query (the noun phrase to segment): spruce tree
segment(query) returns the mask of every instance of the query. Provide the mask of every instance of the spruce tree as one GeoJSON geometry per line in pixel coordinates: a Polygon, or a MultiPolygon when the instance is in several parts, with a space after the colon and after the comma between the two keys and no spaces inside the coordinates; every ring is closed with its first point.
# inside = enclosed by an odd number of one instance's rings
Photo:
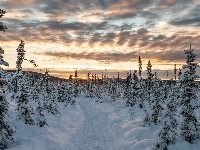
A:
{"type": "Polygon", "coordinates": [[[159,130],[157,133],[157,138],[156,136],[157,142],[157,144],[156,145],[158,149],[167,148],[167,145],[174,142],[178,134],[178,128],[177,130],[178,125],[177,116],[177,100],[178,102],[177,95],[177,89],[176,85],[173,85],[172,90],[173,91],[170,91],[169,95],[167,100],[165,109],[162,111],[161,116],[158,120],[164,122],[164,124],[159,130]]]}
{"type": "Polygon", "coordinates": [[[150,61],[149,59],[146,69],[147,68],[146,72],[147,70],[147,77],[145,83],[146,81],[146,90],[147,90],[146,94],[146,98],[149,103],[150,101],[150,100],[152,92],[153,80],[154,74],[152,72],[152,65],[150,61]]]}
{"type": "Polygon", "coordinates": [[[182,75],[182,71],[180,67],[179,69],[178,78],[180,81],[180,76],[182,75]]]}
{"type": "MultiPolygon", "coordinates": [[[[32,85],[28,88],[30,88],[29,94],[30,92],[31,101],[33,106],[35,106],[35,109],[32,111],[34,111],[35,123],[37,126],[42,127],[46,125],[48,125],[45,115],[45,109],[43,104],[44,104],[41,97],[42,97],[43,87],[42,89],[43,84],[42,86],[42,81],[43,81],[41,76],[40,75],[39,79],[38,79],[34,81],[34,85],[32,85]]],[[[29,80],[31,80],[30,78],[29,80]]],[[[32,83],[31,81],[30,83],[32,83]]]]}
{"type": "Polygon", "coordinates": [[[46,125],[48,126],[48,124],[44,113],[45,111],[44,107],[42,103],[43,102],[37,101],[38,102],[38,106],[36,108],[36,113],[35,111],[36,117],[36,125],[39,125],[37,126],[42,127],[46,125]]]}
{"type": "Polygon", "coordinates": [[[186,63],[188,63],[181,68],[186,69],[187,69],[180,77],[180,79],[183,90],[181,97],[181,105],[182,107],[180,113],[182,116],[183,120],[180,125],[180,136],[184,138],[187,141],[191,143],[198,138],[199,138],[200,135],[199,134],[200,130],[199,125],[200,125],[197,119],[195,114],[195,110],[200,107],[198,95],[195,93],[199,92],[198,82],[197,84],[195,81],[200,76],[196,75],[196,69],[198,66],[199,68],[198,63],[194,62],[197,56],[193,51],[193,50],[190,45],[190,49],[188,50],[184,50],[185,53],[187,57],[186,58],[186,63]]]}
{"type": "Polygon", "coordinates": [[[156,145],[157,149],[158,150],[168,150],[167,146],[170,140],[172,140],[171,136],[169,135],[172,133],[169,133],[170,129],[169,123],[168,125],[167,122],[168,121],[164,122],[164,126],[158,131],[156,139],[157,139],[156,145]]]}
{"type": "Polygon", "coordinates": [[[58,87],[58,94],[57,101],[59,102],[63,102],[67,101],[67,85],[63,82],[59,82],[58,87]]]}
{"type": "Polygon", "coordinates": [[[73,98],[74,96],[73,90],[73,86],[71,82],[70,81],[67,87],[67,100],[65,102],[65,106],[67,106],[69,104],[74,105],[75,101],[73,98]]]}
{"type": "Polygon", "coordinates": [[[174,78],[176,82],[176,77],[177,72],[176,63],[174,66],[174,76],[175,78],[174,78]]]}
{"type": "Polygon", "coordinates": [[[26,50],[25,52],[24,47],[25,44],[23,40],[21,40],[21,42],[18,47],[17,49],[16,49],[18,54],[17,55],[16,67],[18,71],[18,72],[22,70],[22,63],[24,59],[25,55],[26,50]]]}
{"type": "Polygon", "coordinates": [[[5,96],[1,88],[0,91],[0,148],[1,150],[5,149],[8,145],[9,143],[13,142],[17,141],[16,140],[13,135],[15,131],[8,123],[5,118],[8,114],[9,102],[7,101],[5,96]]]}
{"type": "MultiPolygon", "coordinates": [[[[131,89],[130,84],[131,80],[131,76],[129,71],[127,71],[126,76],[125,88],[124,95],[123,94],[124,100],[126,97],[127,101],[127,102],[131,100],[131,94],[130,93],[131,89]]],[[[128,106],[129,106],[128,102],[127,105],[128,106]]]]}
{"type": "Polygon", "coordinates": [[[147,67],[147,77],[145,83],[146,87],[145,85],[146,89],[145,87],[146,90],[144,94],[145,95],[144,99],[145,97],[144,112],[144,124],[146,124],[146,123],[150,125],[151,121],[152,123],[151,118],[152,120],[150,113],[151,109],[150,108],[150,102],[152,95],[152,87],[153,83],[152,79],[153,81],[153,76],[154,76],[152,72],[152,66],[150,60],[149,60],[146,69],[147,67]]]}
{"type": "Polygon", "coordinates": [[[138,74],[140,79],[141,79],[142,67],[142,63],[140,55],[138,59],[139,69],[138,74]]]}
{"type": "Polygon", "coordinates": [[[72,81],[74,82],[73,85],[73,89],[74,97],[77,97],[79,93],[79,89],[78,88],[79,84],[78,79],[78,73],[76,69],[75,73],[75,77],[74,75],[75,79],[72,81]]]}
{"type": "Polygon", "coordinates": [[[30,97],[28,90],[28,86],[25,86],[25,84],[22,84],[20,87],[18,94],[20,94],[16,97],[17,107],[17,119],[22,121],[23,123],[33,125],[35,124],[35,120],[34,122],[32,115],[34,114],[33,108],[29,105],[30,97]]]}
{"type": "Polygon", "coordinates": [[[152,65],[149,59],[146,69],[147,68],[146,72],[147,70],[147,81],[146,79],[147,85],[148,90],[152,85],[153,76],[154,76],[152,72],[152,65]]]}
{"type": "Polygon", "coordinates": [[[103,92],[102,87],[102,83],[101,85],[99,81],[96,85],[95,83],[95,87],[94,90],[95,88],[94,92],[95,90],[95,95],[97,99],[96,102],[98,102],[102,103],[102,97],[103,99],[102,92],[103,94],[102,90],[103,92]]]}
{"type": "Polygon", "coordinates": [[[57,96],[57,90],[56,92],[53,88],[53,84],[52,86],[49,80],[50,77],[49,72],[46,68],[46,70],[44,78],[44,84],[45,82],[44,90],[44,94],[43,92],[44,97],[44,101],[43,105],[46,111],[47,109],[47,112],[53,114],[53,115],[57,114],[61,114],[60,113],[58,110],[58,106],[56,102],[57,96]]]}
{"type": "Polygon", "coordinates": [[[0,47],[0,65],[9,66],[9,64],[5,61],[2,59],[5,58],[1,55],[4,54],[4,50],[0,47]]]}
{"type": "MultiPolygon", "coordinates": [[[[90,97],[91,95],[91,85],[90,72],[88,72],[87,77],[87,84],[86,97],[90,97]]],[[[102,78],[102,80],[103,80],[103,79],[102,78]]]]}
{"type": "Polygon", "coordinates": [[[117,88],[116,90],[117,86],[117,83],[114,77],[113,78],[111,84],[111,102],[115,102],[117,97],[117,88]]]}
{"type": "Polygon", "coordinates": [[[155,77],[152,83],[152,94],[150,98],[150,110],[148,116],[150,123],[158,124],[156,123],[158,123],[158,119],[161,115],[161,113],[164,108],[163,109],[163,104],[162,104],[164,100],[162,99],[164,99],[164,95],[161,93],[163,93],[163,89],[160,85],[160,81],[161,82],[159,78],[158,78],[156,73],[155,72],[155,77]]]}
{"type": "Polygon", "coordinates": [[[129,82],[130,86],[130,91],[129,100],[128,98],[126,103],[127,105],[132,107],[137,103],[139,90],[140,89],[139,84],[138,75],[137,77],[137,72],[135,69],[132,76],[130,76],[130,84],[129,82]]]}
{"type": "MultiPolygon", "coordinates": [[[[4,31],[4,33],[6,29],[8,29],[1,21],[0,24],[0,31],[4,31]]],[[[0,10],[0,18],[2,18],[7,12],[1,9],[0,10]]]]}
{"type": "MultiPolygon", "coordinates": [[[[12,142],[15,142],[16,140],[13,135],[15,131],[8,123],[8,121],[6,121],[6,117],[8,114],[9,103],[6,98],[5,94],[3,90],[3,88],[6,84],[6,81],[4,77],[4,71],[0,66],[0,149],[3,150],[12,142]]],[[[2,54],[4,54],[4,50],[0,47],[0,65],[10,66],[9,65],[6,61],[4,61],[2,54]]],[[[0,22],[0,31],[4,31],[8,28],[5,26],[4,26],[2,22],[0,22]]],[[[1,9],[0,10],[0,18],[7,12],[1,9]]]]}

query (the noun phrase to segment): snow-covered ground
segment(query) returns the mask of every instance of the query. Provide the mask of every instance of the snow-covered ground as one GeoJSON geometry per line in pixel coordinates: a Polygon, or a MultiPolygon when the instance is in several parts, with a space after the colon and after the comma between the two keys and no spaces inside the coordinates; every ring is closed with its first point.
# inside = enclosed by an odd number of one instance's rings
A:
{"type": "MultiPolygon", "coordinates": [[[[75,107],[70,105],[64,107],[60,102],[60,111],[62,115],[49,115],[47,119],[49,125],[42,128],[34,126],[28,125],[23,125],[18,122],[16,122],[17,133],[15,135],[18,141],[18,142],[9,146],[8,150],[142,150],[153,149],[156,141],[155,137],[155,133],[161,125],[153,125],[144,127],[140,124],[143,118],[143,112],[141,108],[133,111],[135,112],[132,116],[129,109],[122,100],[118,100],[113,103],[103,102],[105,103],[97,103],[94,99],[88,98],[80,98],[82,97],[76,99],[76,103],[75,107]]],[[[198,150],[200,146],[199,141],[197,141],[197,144],[191,144],[180,139],[175,144],[167,146],[171,150],[198,150]]]]}

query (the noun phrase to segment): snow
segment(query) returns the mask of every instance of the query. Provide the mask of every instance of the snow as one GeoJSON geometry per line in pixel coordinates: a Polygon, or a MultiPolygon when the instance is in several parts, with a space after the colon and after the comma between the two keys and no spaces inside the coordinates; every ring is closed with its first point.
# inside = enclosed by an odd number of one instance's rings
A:
{"type": "MultiPolygon", "coordinates": [[[[156,132],[162,125],[141,126],[141,122],[143,119],[143,112],[141,108],[137,108],[134,114],[130,115],[129,107],[125,106],[125,100],[124,102],[119,99],[114,103],[107,103],[109,102],[99,103],[95,102],[95,100],[90,98],[81,97],[76,99],[76,106],[69,105],[64,107],[63,103],[59,103],[60,111],[62,115],[48,115],[47,118],[49,126],[46,126],[42,128],[36,126],[26,125],[22,123],[16,122],[17,130],[15,136],[19,142],[10,145],[7,150],[136,150],[148,150],[155,149],[156,137],[156,132]]],[[[168,146],[168,150],[175,150],[198,149],[200,145],[200,141],[197,140],[197,144],[191,144],[182,140],[183,139],[179,139],[173,144],[168,146]]],[[[12,109],[12,103],[11,106],[12,109]]]]}
{"type": "Polygon", "coordinates": [[[93,100],[89,98],[78,98],[75,107],[70,105],[66,107],[62,106],[62,103],[60,104],[61,114],[56,116],[50,115],[47,118],[49,126],[42,128],[36,126],[26,125],[22,125],[22,127],[17,127],[18,132],[14,135],[18,140],[18,142],[12,145],[7,149],[12,150],[24,150],[22,149],[31,150],[35,149],[52,150],[65,149],[74,150],[103,150],[126,149],[131,149],[135,147],[148,148],[155,140],[152,136],[148,136],[150,132],[152,135],[154,131],[150,131],[150,127],[141,127],[140,125],[141,117],[137,116],[133,121],[134,116],[130,115],[129,109],[124,105],[120,103],[112,104],[114,103],[97,103],[93,100]],[[147,135],[149,139],[145,139],[147,135]]]}

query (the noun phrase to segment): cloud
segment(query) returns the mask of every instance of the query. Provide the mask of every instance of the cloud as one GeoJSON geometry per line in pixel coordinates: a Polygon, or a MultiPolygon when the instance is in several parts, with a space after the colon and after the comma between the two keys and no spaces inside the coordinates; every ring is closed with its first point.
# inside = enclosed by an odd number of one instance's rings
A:
{"type": "Polygon", "coordinates": [[[13,6],[19,7],[20,6],[26,6],[32,4],[36,3],[35,2],[35,0],[17,0],[19,1],[13,0],[4,0],[1,5],[6,6],[12,7],[13,6]]]}
{"type": "MultiPolygon", "coordinates": [[[[149,28],[143,28],[134,29],[135,25],[130,24],[125,22],[121,25],[112,24],[110,21],[90,22],[81,22],[79,21],[71,22],[51,20],[44,21],[34,20],[28,21],[19,19],[15,19],[5,18],[5,24],[9,29],[2,35],[1,39],[5,41],[21,41],[20,37],[28,42],[56,42],[68,45],[75,42],[77,45],[88,44],[93,47],[95,44],[108,45],[112,46],[114,45],[131,47],[135,48],[139,46],[143,50],[180,50],[185,48],[191,43],[200,46],[199,44],[200,37],[198,33],[192,33],[186,30],[183,32],[175,32],[171,35],[167,35],[156,33],[156,34],[149,28]]],[[[200,20],[187,19],[189,20],[181,23],[191,23],[193,22],[198,23],[200,20]]],[[[178,24],[178,20],[174,20],[174,24],[178,24]]]]}
{"type": "Polygon", "coordinates": [[[115,20],[124,19],[133,18],[137,16],[137,13],[135,12],[128,12],[118,11],[120,12],[116,11],[118,12],[108,14],[104,19],[105,20],[115,20]]]}
{"type": "Polygon", "coordinates": [[[181,18],[175,19],[170,22],[170,24],[179,26],[180,25],[191,25],[200,26],[200,17],[197,17],[193,18],[181,18]]]}
{"type": "Polygon", "coordinates": [[[126,38],[130,36],[130,31],[125,31],[123,32],[122,30],[121,32],[117,34],[118,40],[116,43],[118,45],[124,45],[127,41],[128,39],[126,38]]]}
{"type": "Polygon", "coordinates": [[[82,60],[80,59],[87,60],[94,60],[105,63],[111,62],[128,61],[133,60],[133,56],[137,56],[137,52],[123,53],[112,53],[90,52],[91,53],[85,52],[78,53],[68,52],[64,52],[50,51],[48,52],[35,53],[33,54],[39,55],[50,56],[55,58],[59,60],[59,59],[70,60],[68,59],[82,60]]]}
{"type": "Polygon", "coordinates": [[[157,4],[159,5],[168,7],[176,5],[179,1],[180,0],[162,0],[157,4]]]}
{"type": "MultiPolygon", "coordinates": [[[[10,8],[19,8],[17,9],[9,11],[14,14],[18,11],[20,17],[2,17],[5,24],[9,29],[2,35],[1,40],[8,41],[19,41],[23,38],[26,42],[45,43],[59,43],[63,45],[68,45],[76,43],[76,46],[81,49],[81,44],[89,44],[88,48],[96,46],[108,46],[112,47],[117,46],[122,46],[122,51],[126,51],[124,47],[128,49],[133,48],[134,50],[149,51],[155,50],[156,51],[161,51],[182,50],[191,43],[195,43],[196,47],[200,46],[199,42],[200,37],[198,32],[192,34],[187,29],[183,32],[174,31],[168,35],[161,31],[155,32],[160,21],[169,22],[170,25],[175,26],[185,25],[183,26],[200,27],[199,9],[200,3],[195,3],[190,0],[162,0],[158,1],[146,0],[129,0],[127,1],[121,0],[62,0],[58,1],[54,0],[51,1],[47,0],[42,1],[34,0],[21,1],[16,2],[12,0],[5,0],[2,4],[10,8]],[[177,18],[171,19],[174,15],[174,10],[179,11],[177,18]],[[42,18],[36,18],[39,16],[34,16],[33,12],[38,12],[42,18]],[[187,9],[188,14],[183,16],[179,15],[187,9]],[[88,20],[83,19],[88,17],[92,17],[88,20]],[[164,18],[167,13],[168,17],[164,18]],[[95,16],[94,20],[91,18],[95,16]]],[[[126,59],[122,59],[122,61],[126,61],[130,58],[126,59]]],[[[100,58],[94,57],[98,60],[100,58]]],[[[114,59],[110,59],[114,61],[116,58],[114,59]]]]}
{"type": "Polygon", "coordinates": [[[200,3],[197,3],[193,5],[189,7],[188,6],[188,10],[186,14],[184,15],[182,15],[171,20],[169,23],[176,26],[200,26],[200,19],[199,15],[200,11],[200,3]]]}
{"type": "Polygon", "coordinates": [[[145,28],[139,28],[141,29],[137,30],[137,34],[140,35],[145,35],[149,33],[149,31],[145,28]]]}
{"type": "MultiPolygon", "coordinates": [[[[94,60],[103,63],[123,62],[133,62],[137,61],[139,54],[143,60],[153,60],[157,62],[158,64],[163,62],[168,63],[174,62],[176,63],[185,62],[185,55],[183,51],[184,49],[181,50],[175,50],[155,51],[145,51],[137,52],[139,51],[123,52],[82,52],[78,53],[72,52],[60,52],[56,51],[40,52],[34,52],[35,55],[39,55],[50,56],[56,61],[64,60],[68,60],[72,59],[77,60],[94,60]]],[[[199,49],[195,49],[195,53],[200,56],[200,52],[199,49]]],[[[187,48],[186,46],[185,49],[187,49],[189,48],[189,44],[187,48]]]]}

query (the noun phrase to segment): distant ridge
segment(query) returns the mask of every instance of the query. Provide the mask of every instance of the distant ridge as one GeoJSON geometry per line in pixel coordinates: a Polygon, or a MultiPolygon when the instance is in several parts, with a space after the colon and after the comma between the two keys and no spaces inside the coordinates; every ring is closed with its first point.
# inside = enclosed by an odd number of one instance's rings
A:
{"type": "MultiPolygon", "coordinates": [[[[23,74],[27,72],[31,75],[33,76],[31,77],[38,78],[41,76],[44,77],[44,75],[46,74],[37,72],[31,71],[23,71],[22,70],[23,74]]],[[[69,80],[67,79],[61,78],[50,75],[50,80],[55,80],[53,81],[60,80],[69,80]]],[[[13,72],[13,73],[17,71],[15,70],[4,70],[7,72],[13,72]]]]}

